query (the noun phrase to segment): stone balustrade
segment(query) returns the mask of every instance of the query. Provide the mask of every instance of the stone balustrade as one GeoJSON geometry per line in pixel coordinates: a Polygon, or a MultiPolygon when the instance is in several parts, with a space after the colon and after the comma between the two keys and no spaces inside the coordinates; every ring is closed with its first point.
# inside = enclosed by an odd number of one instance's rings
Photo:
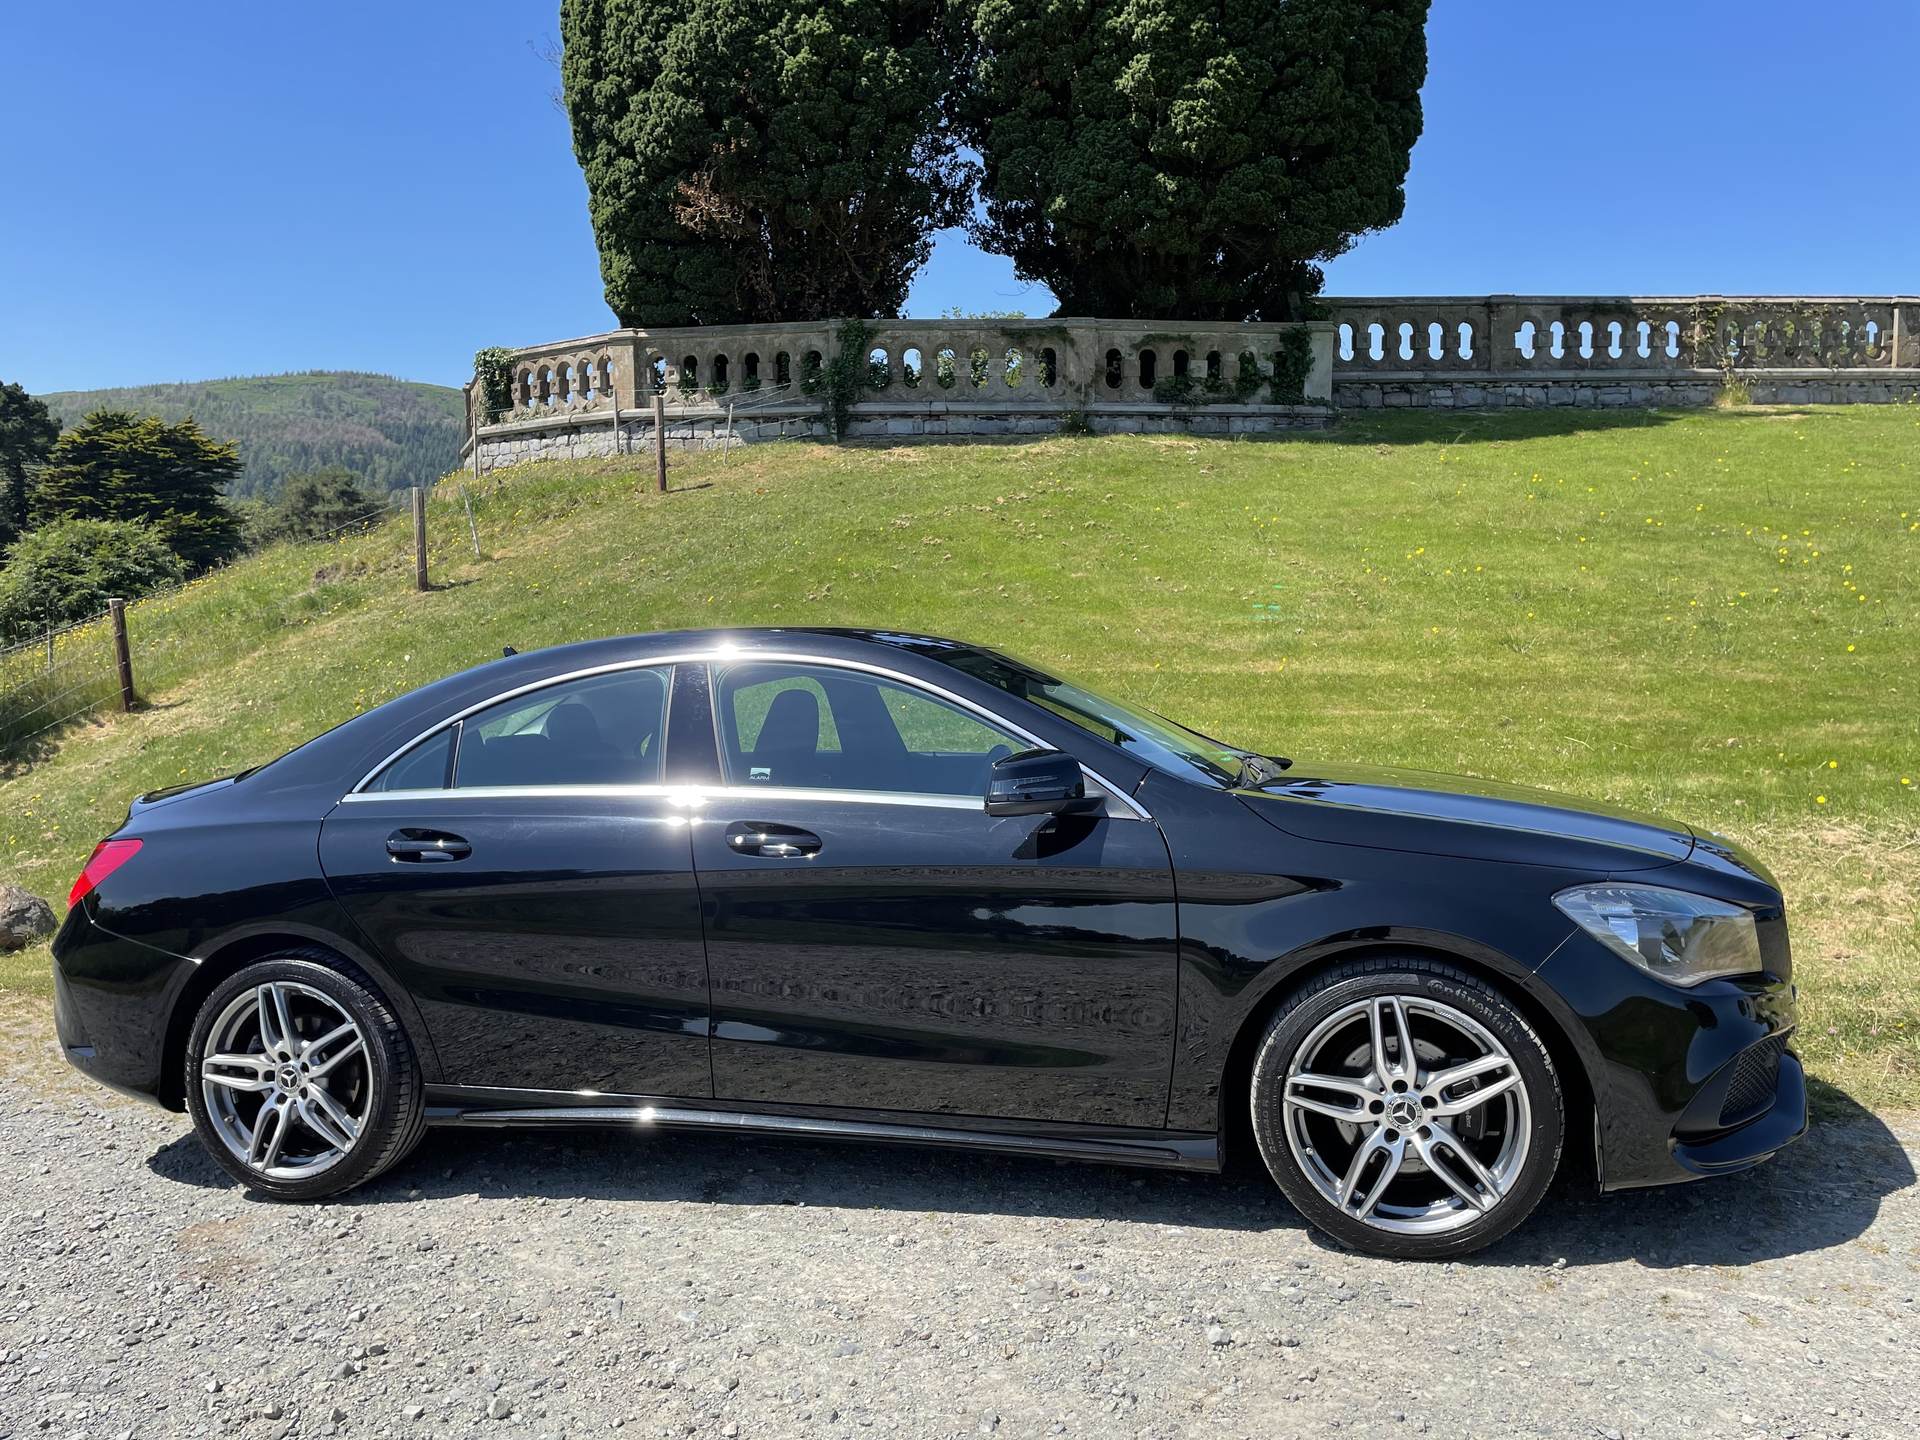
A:
{"type": "MultiPolygon", "coordinates": [[[[1334,331],[1332,324],[1196,324],[1070,319],[870,321],[846,431],[851,438],[1049,433],[1067,426],[1096,432],[1170,430],[1233,435],[1326,424],[1331,417],[1334,331]]],[[[481,432],[482,467],[550,454],[602,454],[651,429],[652,398],[662,396],[674,440],[687,444],[829,434],[825,396],[843,332],[839,321],[787,325],[740,325],[620,331],[513,351],[506,396],[482,397],[478,379],[468,386],[469,422],[481,432]]]]}
{"type": "Polygon", "coordinates": [[[1659,404],[1707,404],[1731,378],[1744,382],[1755,401],[1892,400],[1914,393],[1920,374],[1920,301],[1903,297],[1700,297],[1569,297],[1509,296],[1342,298],[1324,302],[1336,327],[1335,400],[1345,408],[1391,404],[1449,406],[1659,404]]]}
{"type": "MultiPolygon", "coordinates": [[[[1062,319],[887,320],[869,323],[846,431],[849,438],[1155,431],[1238,436],[1327,423],[1335,408],[1689,405],[1708,404],[1734,379],[1758,402],[1889,401],[1920,397],[1920,299],[1909,297],[1474,297],[1328,298],[1318,321],[1288,324],[1062,319]]],[[[670,440],[682,446],[830,434],[825,395],[844,331],[839,321],[622,330],[513,351],[505,392],[484,396],[477,377],[466,393],[481,469],[552,455],[596,455],[628,450],[651,434],[653,397],[663,399],[670,440]]]]}

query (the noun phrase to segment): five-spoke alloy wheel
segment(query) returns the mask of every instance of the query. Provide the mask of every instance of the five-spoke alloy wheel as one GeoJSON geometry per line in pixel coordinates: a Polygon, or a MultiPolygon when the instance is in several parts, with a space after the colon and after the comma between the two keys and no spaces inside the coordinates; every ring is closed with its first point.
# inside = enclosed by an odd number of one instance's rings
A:
{"type": "Polygon", "coordinates": [[[425,1123],[417,1061],[396,1017],[366,979],[329,955],[287,955],[247,966],[216,988],[200,1007],[188,1047],[186,1093],[196,1126],[212,1156],[245,1185],[278,1198],[320,1198],[364,1182],[399,1159],[416,1143],[425,1123]]]}
{"type": "Polygon", "coordinates": [[[1354,962],[1319,976],[1280,1010],[1255,1059],[1252,1101],[1254,1130],[1265,1162],[1286,1195],[1311,1221],[1357,1247],[1411,1257],[1454,1255],[1478,1248],[1510,1230],[1536,1206],[1557,1168],[1564,1124],[1559,1083],[1545,1045],[1510,1002],[1483,982],[1439,962],[1413,957],[1354,962]]]}

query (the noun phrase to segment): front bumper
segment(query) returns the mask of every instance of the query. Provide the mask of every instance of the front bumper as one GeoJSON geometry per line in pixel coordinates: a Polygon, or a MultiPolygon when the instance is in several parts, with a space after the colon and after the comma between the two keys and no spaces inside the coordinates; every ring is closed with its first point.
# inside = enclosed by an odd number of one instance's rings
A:
{"type": "Polygon", "coordinates": [[[1784,1036],[1775,1062],[1773,1087],[1763,1107],[1731,1127],[1708,1128],[1676,1134],[1671,1153],[1674,1163],[1691,1177],[1734,1173],[1757,1165],[1805,1134],[1809,1123],[1805,1079],[1800,1060],[1785,1048],[1784,1036]]]}
{"type": "Polygon", "coordinates": [[[1542,968],[1538,976],[1570,1003],[1587,1030],[1589,1076],[1594,1097],[1596,1150],[1601,1187],[1606,1190],[1655,1186],[1744,1170],[1764,1161],[1806,1132],[1808,1120],[1805,1072],[1789,1047],[1796,1022],[1796,990],[1789,980],[1769,975],[1710,982],[1683,990],[1647,977],[1586,936],[1575,935],[1542,968]]]}

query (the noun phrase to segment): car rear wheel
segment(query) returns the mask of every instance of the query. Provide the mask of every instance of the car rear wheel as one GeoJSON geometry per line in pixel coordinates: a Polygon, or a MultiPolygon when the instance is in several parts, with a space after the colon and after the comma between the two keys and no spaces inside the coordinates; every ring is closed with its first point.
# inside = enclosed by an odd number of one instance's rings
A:
{"type": "Polygon", "coordinates": [[[1550,1055],[1536,1032],[1505,995],[1458,968],[1420,956],[1353,961],[1314,978],[1276,1014],[1255,1057],[1250,1113],[1261,1155],[1279,1187],[1309,1221],[1354,1248],[1402,1258],[1442,1258],[1479,1249],[1513,1229],[1536,1207],[1557,1170],[1564,1132],[1563,1092],[1550,1055]]]}
{"type": "Polygon", "coordinates": [[[293,952],[248,965],[215,988],[196,1014],[187,1049],[185,1092],[198,1135],[218,1163],[250,1190],[276,1199],[303,1200],[335,1195],[365,1182],[404,1158],[424,1131],[423,1090],[416,1056],[396,1016],[364,975],[323,952],[293,952]]]}

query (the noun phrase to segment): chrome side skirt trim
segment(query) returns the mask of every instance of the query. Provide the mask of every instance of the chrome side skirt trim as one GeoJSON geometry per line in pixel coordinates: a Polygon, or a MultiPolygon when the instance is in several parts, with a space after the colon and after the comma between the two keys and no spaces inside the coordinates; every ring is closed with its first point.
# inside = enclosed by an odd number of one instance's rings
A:
{"type": "Polygon", "coordinates": [[[429,1103],[430,1122],[442,1126],[606,1126],[645,1129],[723,1130],[739,1133],[931,1146],[1175,1169],[1218,1170],[1219,1149],[1216,1137],[1171,1133],[1163,1140],[1132,1134],[1114,1138],[1029,1134],[773,1114],[666,1104],[580,1105],[493,1109],[448,1107],[429,1103]]]}

